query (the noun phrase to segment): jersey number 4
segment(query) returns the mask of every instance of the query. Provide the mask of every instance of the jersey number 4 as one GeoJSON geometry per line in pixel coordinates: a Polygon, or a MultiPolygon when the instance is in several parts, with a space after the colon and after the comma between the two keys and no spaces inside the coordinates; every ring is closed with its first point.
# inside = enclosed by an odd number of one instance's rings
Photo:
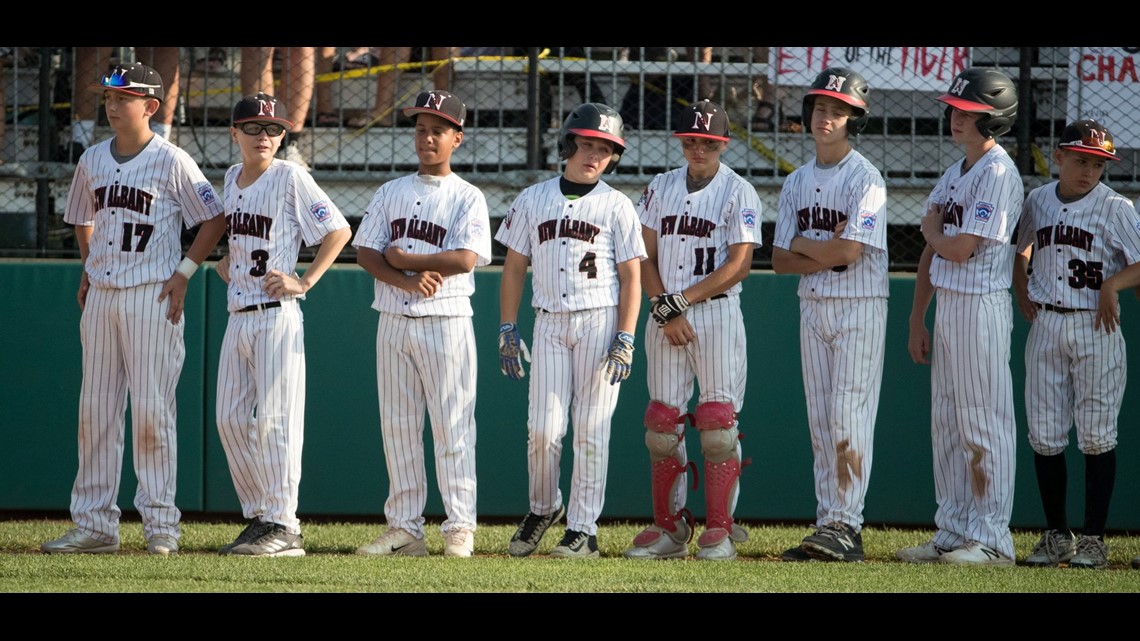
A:
{"type": "Polygon", "coordinates": [[[154,230],[154,226],[150,224],[143,224],[123,223],[123,229],[121,250],[127,252],[133,251],[138,252],[144,251],[154,230]],[[139,239],[137,244],[132,248],[133,240],[136,235],[139,239]]]}
{"type": "Polygon", "coordinates": [[[1099,290],[1103,281],[1103,262],[1099,261],[1092,261],[1086,262],[1075,258],[1069,261],[1068,266],[1072,273],[1068,280],[1069,285],[1075,289],[1087,288],[1095,290],[1099,290]]]}

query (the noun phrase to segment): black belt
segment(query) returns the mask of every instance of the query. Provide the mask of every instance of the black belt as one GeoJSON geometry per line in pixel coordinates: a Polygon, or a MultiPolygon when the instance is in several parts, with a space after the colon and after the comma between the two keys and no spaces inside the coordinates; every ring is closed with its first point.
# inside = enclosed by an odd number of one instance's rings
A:
{"type": "Polygon", "coordinates": [[[282,303],[279,301],[272,301],[272,302],[250,305],[235,311],[241,313],[262,310],[281,307],[282,303]]]}
{"type": "Polygon", "coordinates": [[[1051,304],[1047,304],[1036,303],[1038,308],[1059,313],[1066,314],[1081,311],[1090,311],[1092,310],[1087,310],[1063,307],[1055,306],[1051,304]]]}
{"type": "Polygon", "coordinates": [[[717,295],[716,295],[707,299],[705,299],[710,301],[713,300],[723,299],[728,297],[727,293],[722,293],[717,295]]]}

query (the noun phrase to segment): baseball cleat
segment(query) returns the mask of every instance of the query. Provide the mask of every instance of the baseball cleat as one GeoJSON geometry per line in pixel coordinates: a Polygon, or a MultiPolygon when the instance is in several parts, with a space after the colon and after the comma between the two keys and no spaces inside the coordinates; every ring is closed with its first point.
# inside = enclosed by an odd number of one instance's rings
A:
{"type": "Polygon", "coordinates": [[[1140,570],[1140,556],[1136,556],[1132,559],[1131,564],[1131,568],[1136,569],[1140,570]]]}
{"type": "Polygon", "coordinates": [[[814,558],[825,561],[862,562],[864,558],[864,551],[860,532],[856,532],[851,526],[840,522],[832,522],[817,528],[814,534],[805,537],[801,545],[801,549],[814,558]]]}
{"type": "Polygon", "coordinates": [[[401,528],[389,527],[386,532],[369,543],[357,549],[355,554],[370,556],[414,556],[419,557],[428,556],[425,540],[416,537],[410,532],[401,528]]]}
{"type": "Polygon", "coordinates": [[[473,556],[474,539],[474,531],[464,528],[450,530],[450,531],[444,534],[445,545],[444,552],[444,557],[469,557],[473,556]]]}
{"type": "Polygon", "coordinates": [[[284,525],[269,522],[268,528],[259,536],[249,541],[236,546],[229,551],[229,555],[242,556],[269,557],[297,557],[304,556],[303,541],[303,535],[288,532],[284,525]]]}
{"type": "Polygon", "coordinates": [[[919,546],[904,548],[896,552],[896,557],[900,560],[911,563],[934,563],[940,561],[941,557],[954,550],[946,548],[937,545],[931,540],[919,546]]]}
{"type": "Polygon", "coordinates": [[[558,545],[551,551],[550,556],[557,558],[596,558],[600,556],[597,545],[596,535],[589,535],[585,533],[568,529],[558,545]]]}
{"type": "Polygon", "coordinates": [[[246,527],[239,534],[234,541],[219,548],[218,553],[221,555],[229,554],[233,548],[237,546],[259,537],[265,532],[268,525],[256,517],[248,520],[246,527]]]}
{"type": "Polygon", "coordinates": [[[1108,567],[1108,546],[1099,536],[1091,535],[1082,535],[1075,543],[1075,553],[1068,564],[1070,568],[1101,569],[1108,567]]]}
{"type": "Polygon", "coordinates": [[[81,532],[77,527],[58,538],[44,543],[40,546],[41,552],[50,554],[63,553],[114,553],[119,551],[119,543],[108,544],[93,538],[81,532]]]}
{"type": "Polygon", "coordinates": [[[683,518],[676,521],[676,531],[671,533],[654,524],[649,526],[636,536],[631,547],[624,551],[623,557],[633,559],[685,559],[689,554],[688,542],[691,538],[692,530],[687,522],[683,518]]]}
{"type": "Polygon", "coordinates": [[[167,556],[179,552],[179,545],[177,540],[172,536],[165,534],[158,534],[148,539],[147,550],[150,555],[167,556]]]}
{"type": "Polygon", "coordinates": [[[797,546],[787,550],[780,555],[780,560],[786,562],[801,562],[814,561],[813,557],[803,550],[801,546],[797,546]]]}
{"type": "Polygon", "coordinates": [[[1016,561],[985,545],[978,541],[969,541],[965,546],[941,555],[939,562],[960,565],[1014,566],[1016,561]]]}
{"type": "Polygon", "coordinates": [[[1052,529],[1044,532],[1027,558],[1025,564],[1032,567],[1055,567],[1060,563],[1069,561],[1076,554],[1076,539],[1071,531],[1064,531],[1052,529]]]}
{"type": "Polygon", "coordinates": [[[565,508],[560,505],[553,513],[546,515],[540,515],[530,512],[523,520],[509,542],[508,553],[514,557],[523,557],[528,556],[536,550],[547,529],[562,519],[565,514],[565,508]]]}

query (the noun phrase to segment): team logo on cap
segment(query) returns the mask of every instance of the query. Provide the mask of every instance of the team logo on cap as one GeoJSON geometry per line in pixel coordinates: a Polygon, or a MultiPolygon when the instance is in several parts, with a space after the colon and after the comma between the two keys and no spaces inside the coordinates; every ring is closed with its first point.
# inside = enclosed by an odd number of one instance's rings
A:
{"type": "Polygon", "coordinates": [[[438,111],[442,111],[442,105],[446,97],[435,94],[434,92],[429,92],[426,97],[424,106],[438,111]]]}
{"type": "Polygon", "coordinates": [[[970,81],[966,80],[962,78],[957,78],[949,93],[959,96],[963,95],[964,92],[970,81]]]}
{"type": "Polygon", "coordinates": [[[843,76],[833,75],[829,75],[829,79],[825,87],[826,90],[842,93],[842,87],[847,78],[843,76]]]}
{"type": "Polygon", "coordinates": [[[975,220],[982,222],[988,222],[991,218],[995,209],[994,205],[984,202],[978,202],[975,207],[975,220]]]}
{"type": "Polygon", "coordinates": [[[698,110],[694,111],[695,119],[692,129],[702,129],[706,132],[710,130],[711,124],[711,120],[708,115],[698,110]]]}
{"type": "Polygon", "coordinates": [[[274,110],[275,112],[275,104],[269,101],[259,99],[259,116],[263,116],[271,118],[275,117],[274,110]]]}

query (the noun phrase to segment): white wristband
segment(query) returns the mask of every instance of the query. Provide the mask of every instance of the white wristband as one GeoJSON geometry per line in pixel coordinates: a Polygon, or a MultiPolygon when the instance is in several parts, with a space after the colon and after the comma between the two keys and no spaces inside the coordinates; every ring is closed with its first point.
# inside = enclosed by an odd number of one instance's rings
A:
{"type": "Polygon", "coordinates": [[[176,271],[184,276],[188,281],[195,273],[200,266],[188,257],[184,257],[179,264],[176,271]]]}

